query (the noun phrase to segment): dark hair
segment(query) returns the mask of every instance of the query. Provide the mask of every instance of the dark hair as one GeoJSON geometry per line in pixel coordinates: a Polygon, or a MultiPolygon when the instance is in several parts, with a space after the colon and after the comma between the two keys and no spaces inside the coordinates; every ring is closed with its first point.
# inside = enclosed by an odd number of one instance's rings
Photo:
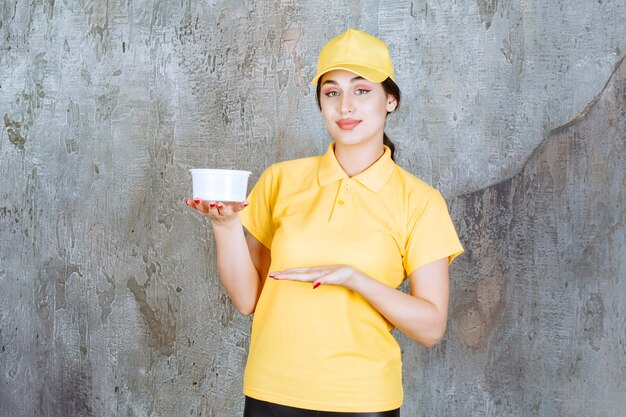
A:
{"type": "MultiPolygon", "coordinates": [[[[393,96],[396,100],[397,104],[396,111],[400,104],[401,94],[398,85],[389,77],[381,83],[386,94],[393,96]]],[[[383,144],[389,147],[391,151],[391,157],[395,162],[394,155],[395,149],[395,145],[391,141],[387,135],[383,132],[383,144]]],[[[320,98],[321,90],[321,84],[322,83],[318,81],[316,89],[316,99],[319,109],[321,110],[320,98]]]]}

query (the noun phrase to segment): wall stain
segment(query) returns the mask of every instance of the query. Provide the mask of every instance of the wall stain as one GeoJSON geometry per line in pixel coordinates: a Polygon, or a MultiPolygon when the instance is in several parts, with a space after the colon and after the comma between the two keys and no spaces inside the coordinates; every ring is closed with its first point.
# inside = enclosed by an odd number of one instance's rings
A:
{"type": "Polygon", "coordinates": [[[174,218],[175,211],[173,210],[168,209],[165,207],[160,207],[158,218],[157,222],[165,227],[168,233],[171,229],[173,221],[175,217],[174,218]],[[165,212],[162,211],[165,210],[165,212]]]}
{"type": "Polygon", "coordinates": [[[498,0],[477,0],[477,3],[481,20],[485,25],[486,29],[489,29],[492,23],[492,20],[497,8],[498,0]]]}
{"type": "Polygon", "coordinates": [[[457,312],[454,315],[454,321],[456,324],[460,340],[465,346],[473,350],[478,349],[481,345],[486,334],[485,327],[486,320],[480,308],[474,303],[470,303],[458,308],[457,312]]]}
{"type": "Polygon", "coordinates": [[[108,1],[106,14],[105,21],[103,25],[92,25],[89,34],[98,40],[96,47],[98,54],[98,62],[106,52],[106,43],[105,41],[108,36],[108,1]]]}
{"type": "Polygon", "coordinates": [[[50,318],[51,309],[50,306],[52,294],[50,293],[49,284],[48,286],[49,281],[48,277],[40,270],[35,281],[35,303],[37,314],[40,318],[40,319],[44,321],[50,318]]]}
{"type": "Polygon", "coordinates": [[[118,86],[115,86],[106,93],[98,96],[96,100],[96,113],[99,120],[103,122],[106,121],[110,121],[111,116],[113,112],[117,106],[120,89],[118,86]]]}
{"type": "MultiPolygon", "coordinates": [[[[65,310],[68,306],[66,295],[66,287],[69,279],[74,273],[81,277],[83,276],[81,271],[79,265],[71,263],[68,259],[62,258],[50,258],[43,264],[43,274],[38,278],[39,282],[54,282],[55,288],[54,298],[55,310],[65,310]]],[[[45,308],[47,305],[47,283],[45,286],[41,285],[38,294],[38,304],[45,308]]]]}
{"type": "Polygon", "coordinates": [[[24,146],[26,142],[26,138],[21,134],[21,123],[17,121],[10,119],[6,113],[4,116],[4,122],[7,132],[9,140],[13,146],[15,146],[17,149],[24,150],[24,146]]]}
{"type": "Polygon", "coordinates": [[[227,294],[223,291],[220,292],[219,301],[220,321],[223,326],[227,326],[232,320],[234,316],[234,312],[235,310],[233,304],[227,294]]]}
{"type": "Polygon", "coordinates": [[[85,69],[82,69],[80,73],[81,77],[87,84],[87,86],[91,87],[93,86],[90,72],[85,69]]]}
{"type": "Polygon", "coordinates": [[[109,286],[107,289],[97,289],[98,302],[100,307],[101,313],[100,317],[102,325],[108,323],[108,318],[112,311],[111,306],[115,298],[115,292],[116,288],[115,281],[115,275],[111,276],[104,270],[102,270],[101,273],[105,278],[109,286]]]}
{"type": "Polygon", "coordinates": [[[148,303],[146,289],[150,285],[150,281],[146,281],[142,286],[138,284],[135,277],[131,276],[127,283],[127,287],[134,296],[139,306],[139,310],[145,321],[148,327],[151,338],[149,342],[149,347],[156,347],[163,356],[171,356],[174,352],[176,336],[176,328],[175,324],[167,323],[160,319],[158,312],[151,308],[148,303]]]}
{"type": "Polygon", "coordinates": [[[307,60],[303,58],[301,53],[298,53],[298,45],[301,43],[303,35],[301,27],[292,27],[282,31],[282,43],[292,59],[294,68],[294,84],[302,90],[305,95],[308,95],[310,91],[309,84],[309,76],[313,73],[313,69],[304,64],[307,60]]]}
{"type": "Polygon", "coordinates": [[[453,314],[460,340],[466,347],[474,351],[483,346],[488,337],[496,328],[496,324],[501,317],[505,306],[506,273],[496,260],[495,262],[485,262],[480,272],[480,278],[473,289],[469,291],[463,299],[463,304],[453,307],[453,314]]]}
{"type": "Polygon", "coordinates": [[[79,144],[81,140],[87,133],[81,117],[79,104],[71,100],[66,111],[66,124],[67,128],[64,134],[65,147],[68,154],[79,154],[80,149],[79,144]]]}
{"type": "Polygon", "coordinates": [[[582,336],[590,345],[594,351],[599,351],[601,339],[605,336],[604,322],[605,308],[604,301],[600,293],[591,293],[582,308],[583,317],[583,323],[582,336]]]}
{"type": "Polygon", "coordinates": [[[8,114],[4,113],[4,122],[10,143],[20,150],[24,150],[28,135],[29,128],[33,126],[36,112],[36,109],[42,109],[42,100],[46,95],[43,86],[48,62],[45,58],[46,52],[40,52],[34,58],[29,68],[27,79],[27,87],[21,93],[16,96],[15,103],[21,112],[22,116],[20,121],[10,118],[8,114]]]}
{"type": "Polygon", "coordinates": [[[161,266],[159,262],[157,261],[156,263],[149,261],[148,257],[144,255],[142,255],[142,259],[145,265],[145,270],[148,280],[151,280],[152,276],[156,273],[160,273],[161,271],[161,266]]]}
{"type": "MultiPolygon", "coordinates": [[[[28,237],[29,233],[29,229],[25,226],[24,219],[24,209],[15,207],[0,207],[0,219],[5,220],[1,223],[4,227],[7,232],[12,234],[23,233],[24,236],[28,237]]],[[[1,228],[0,232],[2,232],[1,228]]]]}

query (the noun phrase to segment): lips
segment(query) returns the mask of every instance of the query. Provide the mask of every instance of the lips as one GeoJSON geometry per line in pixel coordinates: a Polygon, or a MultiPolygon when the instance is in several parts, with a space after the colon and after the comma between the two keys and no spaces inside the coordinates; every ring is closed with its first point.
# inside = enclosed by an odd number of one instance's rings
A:
{"type": "Polygon", "coordinates": [[[350,119],[341,119],[336,122],[339,127],[344,130],[351,130],[361,123],[361,121],[360,120],[350,119]]]}

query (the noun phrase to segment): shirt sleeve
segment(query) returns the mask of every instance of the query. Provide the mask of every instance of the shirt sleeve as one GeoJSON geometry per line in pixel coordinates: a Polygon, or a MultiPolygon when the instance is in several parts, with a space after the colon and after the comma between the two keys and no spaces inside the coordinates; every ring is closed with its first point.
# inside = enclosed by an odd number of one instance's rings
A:
{"type": "Polygon", "coordinates": [[[404,267],[408,276],[414,271],[428,264],[443,258],[448,258],[449,265],[455,257],[461,254],[464,250],[460,242],[448,211],[447,205],[438,190],[432,189],[424,198],[411,217],[408,226],[409,234],[406,241],[404,261],[404,267]]]}
{"type": "Polygon", "coordinates": [[[275,177],[273,174],[272,165],[262,173],[257,182],[246,199],[250,204],[239,213],[241,221],[246,230],[251,234],[266,247],[270,250],[275,230],[272,214],[275,198],[276,190],[275,177]]]}

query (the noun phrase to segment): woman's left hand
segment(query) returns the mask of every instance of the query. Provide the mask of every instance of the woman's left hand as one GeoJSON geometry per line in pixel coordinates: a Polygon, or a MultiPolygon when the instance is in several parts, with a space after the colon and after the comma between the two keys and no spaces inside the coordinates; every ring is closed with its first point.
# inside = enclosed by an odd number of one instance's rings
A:
{"type": "Polygon", "coordinates": [[[319,266],[307,268],[291,268],[280,271],[270,272],[268,275],[272,278],[279,280],[290,280],[313,283],[313,289],[323,284],[328,285],[337,285],[344,286],[349,288],[351,282],[359,272],[357,270],[347,265],[333,265],[319,266]]]}

